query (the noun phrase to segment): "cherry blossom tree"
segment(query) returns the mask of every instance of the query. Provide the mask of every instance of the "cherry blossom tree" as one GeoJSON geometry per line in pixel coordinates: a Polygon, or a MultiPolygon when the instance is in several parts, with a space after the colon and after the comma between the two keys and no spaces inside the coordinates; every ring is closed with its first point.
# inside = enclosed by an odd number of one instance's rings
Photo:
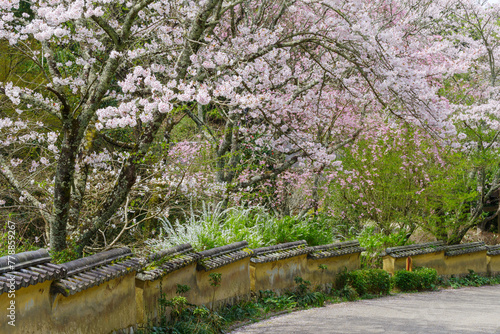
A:
{"type": "Polygon", "coordinates": [[[202,191],[220,191],[227,202],[236,193],[247,191],[290,170],[299,171],[297,175],[318,175],[338,165],[336,151],[385,117],[396,117],[442,133],[455,131],[448,118],[453,110],[448,100],[439,95],[442,80],[466,70],[471,58],[465,47],[439,35],[441,17],[449,16],[455,6],[439,1],[260,0],[256,1],[223,0],[39,1],[0,0],[0,37],[21,59],[28,72],[13,72],[0,83],[0,92],[3,96],[0,123],[0,172],[10,191],[12,204],[36,211],[48,223],[50,248],[58,251],[66,248],[69,227],[81,252],[120,210],[126,214],[130,196],[139,199],[149,190],[162,192],[164,209],[168,207],[168,198],[181,188],[188,193],[197,186],[202,191]],[[178,172],[201,147],[207,147],[213,156],[212,175],[202,175],[196,171],[178,172]],[[189,117],[199,127],[200,139],[194,143],[171,143],[170,138],[183,117],[189,117]],[[213,110],[223,122],[222,128],[209,121],[213,110]]]}
{"type": "Polygon", "coordinates": [[[470,163],[469,168],[465,171],[462,179],[469,194],[465,200],[456,204],[454,209],[450,209],[448,215],[454,218],[447,229],[449,243],[459,243],[468,230],[478,225],[484,227],[487,222],[497,217],[499,209],[492,215],[485,215],[484,208],[493,200],[500,188],[499,150],[500,120],[498,76],[499,70],[498,64],[500,48],[500,27],[498,23],[500,18],[500,6],[494,3],[469,1],[456,1],[454,15],[456,19],[449,27],[447,38],[454,39],[464,45],[474,53],[474,60],[466,74],[454,76],[452,80],[445,83],[446,96],[454,106],[455,111],[451,117],[457,128],[457,136],[449,138],[448,144],[459,150],[470,163]]]}

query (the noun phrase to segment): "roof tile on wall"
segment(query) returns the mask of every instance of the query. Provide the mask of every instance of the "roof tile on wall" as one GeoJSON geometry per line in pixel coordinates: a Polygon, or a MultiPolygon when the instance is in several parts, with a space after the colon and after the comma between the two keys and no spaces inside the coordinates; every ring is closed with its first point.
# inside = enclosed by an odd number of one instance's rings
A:
{"type": "Polygon", "coordinates": [[[66,269],[58,265],[50,263],[51,257],[46,249],[40,249],[35,251],[31,251],[0,257],[0,294],[5,293],[25,287],[43,282],[60,278],[66,276],[66,269]]]}
{"type": "Polygon", "coordinates": [[[499,245],[495,245],[487,246],[488,249],[487,254],[487,255],[491,256],[500,255],[500,243],[499,245]]]}
{"type": "Polygon", "coordinates": [[[248,243],[245,241],[241,241],[227,245],[203,251],[199,253],[200,257],[197,266],[197,270],[202,270],[209,271],[251,256],[254,252],[248,248],[248,243]]]}
{"type": "Polygon", "coordinates": [[[178,246],[172,247],[152,254],[147,257],[147,263],[141,272],[136,275],[137,279],[145,281],[148,280],[150,281],[155,280],[169,273],[179,269],[197,261],[201,256],[197,253],[194,250],[190,244],[183,244],[178,246]]]}
{"type": "Polygon", "coordinates": [[[484,242],[475,242],[471,243],[459,244],[456,245],[446,246],[445,255],[448,256],[455,256],[459,255],[472,253],[487,250],[487,247],[484,242]]]}
{"type": "Polygon", "coordinates": [[[384,253],[380,254],[383,256],[387,255],[395,258],[399,258],[418,255],[426,254],[445,250],[446,248],[445,244],[441,241],[435,241],[437,242],[432,242],[402,246],[397,247],[387,248],[384,253]]]}
{"type": "Polygon", "coordinates": [[[137,258],[130,258],[133,254],[129,248],[123,247],[99,253],[62,264],[60,265],[67,270],[67,276],[58,280],[52,284],[51,289],[54,292],[63,294],[64,296],[68,296],[108,281],[125,275],[131,272],[139,270],[145,264],[145,260],[137,258]]]}
{"type": "Polygon", "coordinates": [[[362,252],[366,250],[362,247],[360,247],[358,240],[336,243],[325,245],[314,246],[309,248],[308,258],[313,259],[319,259],[332,257],[362,252]]]}
{"type": "Polygon", "coordinates": [[[281,260],[300,255],[306,254],[310,251],[305,240],[300,241],[292,242],[254,249],[253,250],[254,253],[250,261],[253,263],[263,263],[281,260]]]}

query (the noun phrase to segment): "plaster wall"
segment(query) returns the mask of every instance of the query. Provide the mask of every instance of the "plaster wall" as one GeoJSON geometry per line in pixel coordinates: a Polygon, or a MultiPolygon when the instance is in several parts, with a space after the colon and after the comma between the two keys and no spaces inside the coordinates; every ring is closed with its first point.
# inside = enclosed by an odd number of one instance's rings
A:
{"type": "Polygon", "coordinates": [[[162,292],[167,300],[176,296],[177,284],[188,285],[191,289],[186,293],[182,295],[186,297],[189,303],[192,301],[197,293],[196,270],[196,263],[194,263],[170,273],[154,281],[143,281],[136,278],[136,287],[135,287],[137,311],[137,322],[141,324],[152,322],[154,323],[158,318],[158,300],[162,292]]]}
{"type": "Polygon", "coordinates": [[[136,325],[135,277],[135,271],[123,276],[109,281],[67,297],[57,293],[52,304],[52,320],[53,322],[51,330],[37,333],[92,334],[96,334],[109,333],[113,331],[131,327],[136,325]]]}
{"type": "Polygon", "coordinates": [[[294,279],[297,275],[305,279],[307,276],[307,254],[296,256],[287,259],[263,263],[250,263],[251,269],[251,287],[252,291],[257,292],[260,290],[272,290],[279,293],[284,290],[293,289],[297,286],[294,279]]]}
{"type": "Polygon", "coordinates": [[[196,271],[196,293],[192,293],[192,299],[188,299],[189,302],[198,305],[204,305],[216,308],[225,304],[232,304],[240,300],[247,300],[250,296],[250,273],[249,268],[250,258],[248,257],[237,261],[215,269],[207,271],[204,270],[196,271]],[[212,273],[222,273],[220,286],[215,288],[210,285],[209,276],[212,273]],[[214,305],[211,304],[214,300],[214,305]]]}
{"type": "Polygon", "coordinates": [[[352,254],[349,254],[327,258],[319,259],[307,259],[307,274],[304,278],[310,281],[313,287],[317,285],[323,285],[334,282],[337,274],[346,268],[349,271],[355,270],[360,268],[360,253],[356,253],[352,254]],[[319,269],[319,265],[323,264],[328,268],[323,270],[319,269]]]}
{"type": "MultiPolygon", "coordinates": [[[[440,251],[431,253],[412,256],[412,268],[420,267],[424,267],[433,268],[437,270],[438,275],[446,275],[448,269],[444,258],[444,251],[440,251]]],[[[394,258],[387,255],[383,257],[383,269],[392,275],[398,270],[402,270],[406,268],[406,257],[398,258],[394,258]]]]}
{"type": "Polygon", "coordinates": [[[3,293],[0,297],[0,307],[2,318],[0,322],[0,333],[17,334],[29,334],[52,333],[51,319],[50,288],[52,281],[46,281],[41,283],[17,290],[10,299],[8,293],[3,293]],[[15,301],[15,327],[7,323],[12,320],[5,315],[9,314],[8,308],[11,304],[11,300],[15,301]]]}
{"type": "Polygon", "coordinates": [[[488,274],[492,275],[496,275],[500,274],[500,254],[498,255],[487,256],[487,268],[488,274]]]}
{"type": "Polygon", "coordinates": [[[446,272],[442,275],[464,275],[468,274],[470,269],[479,274],[485,274],[487,271],[487,260],[486,256],[487,250],[482,251],[454,256],[445,256],[446,272]]]}

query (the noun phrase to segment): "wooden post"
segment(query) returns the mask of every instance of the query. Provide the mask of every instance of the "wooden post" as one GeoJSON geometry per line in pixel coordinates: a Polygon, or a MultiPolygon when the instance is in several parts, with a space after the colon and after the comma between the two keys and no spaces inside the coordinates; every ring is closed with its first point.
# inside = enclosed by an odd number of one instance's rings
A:
{"type": "Polygon", "coordinates": [[[406,270],[408,271],[412,271],[412,259],[409,255],[409,257],[407,257],[406,262],[406,270]]]}

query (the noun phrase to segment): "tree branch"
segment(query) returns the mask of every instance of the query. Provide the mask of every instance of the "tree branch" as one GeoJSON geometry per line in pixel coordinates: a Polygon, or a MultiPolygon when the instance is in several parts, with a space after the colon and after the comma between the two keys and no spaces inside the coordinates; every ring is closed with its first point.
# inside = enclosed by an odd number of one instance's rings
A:
{"type": "Polygon", "coordinates": [[[40,202],[33,196],[23,188],[10,169],[7,164],[7,162],[4,157],[0,153],[0,173],[14,189],[18,194],[23,196],[30,202],[32,206],[36,207],[45,220],[49,221],[53,221],[53,216],[43,209],[43,204],[40,202]]]}
{"type": "Polygon", "coordinates": [[[119,36],[116,32],[102,17],[98,17],[94,15],[90,17],[108,34],[108,35],[116,46],[120,45],[121,41],[119,36]]]}

